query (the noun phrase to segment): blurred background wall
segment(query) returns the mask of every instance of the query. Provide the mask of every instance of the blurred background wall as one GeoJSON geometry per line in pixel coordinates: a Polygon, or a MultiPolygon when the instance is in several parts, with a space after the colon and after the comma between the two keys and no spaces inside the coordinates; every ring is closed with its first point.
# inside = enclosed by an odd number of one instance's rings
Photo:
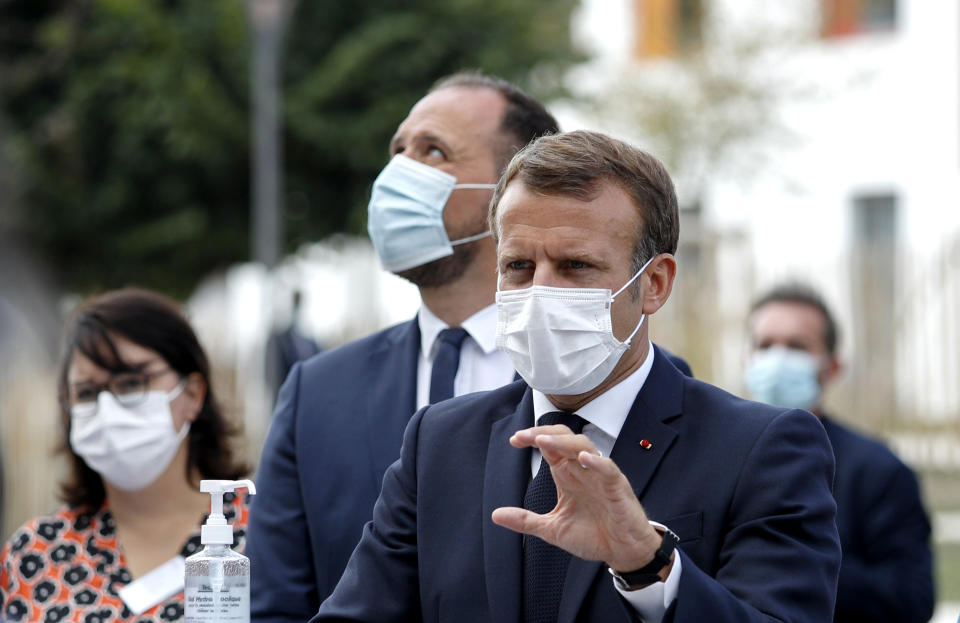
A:
{"type": "Polygon", "coordinates": [[[744,322],[753,296],[783,278],[800,278],[822,290],[841,323],[846,376],[827,398],[836,417],[883,438],[920,473],[934,518],[941,619],[955,621],[960,608],[960,356],[960,3],[917,0],[565,0],[523,4],[507,0],[335,3],[264,1],[226,3],[8,0],[0,4],[0,335],[0,432],[5,470],[4,537],[23,520],[51,508],[58,463],[49,457],[56,435],[53,369],[61,314],[85,294],[130,284],[153,287],[182,300],[213,360],[221,396],[247,431],[247,453],[255,461],[269,422],[274,395],[265,354],[271,333],[292,324],[327,349],[413,315],[419,302],[415,288],[381,270],[364,234],[366,198],[396,125],[436,77],[474,66],[516,81],[548,101],[565,129],[596,128],[630,139],[664,159],[675,178],[682,205],[678,281],[669,305],[653,319],[654,339],[687,358],[697,376],[739,394],[746,343],[744,322]]]}

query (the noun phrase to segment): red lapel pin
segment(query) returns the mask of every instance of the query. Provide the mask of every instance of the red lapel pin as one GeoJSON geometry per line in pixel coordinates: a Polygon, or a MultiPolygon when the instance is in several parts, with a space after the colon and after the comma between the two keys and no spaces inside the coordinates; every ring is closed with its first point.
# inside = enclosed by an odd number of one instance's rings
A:
{"type": "Polygon", "coordinates": [[[653,446],[653,445],[650,441],[646,439],[643,439],[639,441],[639,446],[645,450],[651,450],[653,446]]]}

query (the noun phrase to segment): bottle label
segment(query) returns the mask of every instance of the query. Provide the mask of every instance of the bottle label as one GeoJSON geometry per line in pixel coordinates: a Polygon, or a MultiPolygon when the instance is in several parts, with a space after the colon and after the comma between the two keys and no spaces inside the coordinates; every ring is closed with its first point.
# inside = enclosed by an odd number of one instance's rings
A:
{"type": "Polygon", "coordinates": [[[185,580],[185,623],[205,623],[214,621],[225,623],[249,623],[249,578],[245,576],[195,577],[187,576],[185,580]]]}

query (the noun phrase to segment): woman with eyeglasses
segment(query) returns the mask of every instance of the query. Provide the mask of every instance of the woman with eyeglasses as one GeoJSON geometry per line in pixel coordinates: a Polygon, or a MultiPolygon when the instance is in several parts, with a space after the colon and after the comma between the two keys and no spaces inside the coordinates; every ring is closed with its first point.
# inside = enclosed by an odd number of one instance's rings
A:
{"type": "MultiPolygon", "coordinates": [[[[232,450],[237,431],[219,410],[211,387],[209,363],[191,327],[173,302],[150,291],[127,289],[108,293],[83,302],[67,323],[59,374],[63,449],[70,465],[60,492],[65,505],[50,516],[34,519],[15,532],[3,550],[0,572],[0,621],[176,621],[183,618],[183,558],[201,549],[199,531],[209,509],[209,495],[199,492],[200,479],[239,479],[249,471],[232,450]]],[[[224,496],[224,512],[235,527],[235,547],[242,549],[248,512],[246,495],[224,496]]]]}

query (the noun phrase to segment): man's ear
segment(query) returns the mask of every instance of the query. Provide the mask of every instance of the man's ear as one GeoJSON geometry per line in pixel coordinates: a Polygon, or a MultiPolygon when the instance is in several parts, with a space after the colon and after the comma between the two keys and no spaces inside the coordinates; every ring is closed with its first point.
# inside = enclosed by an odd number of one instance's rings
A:
{"type": "Polygon", "coordinates": [[[827,364],[819,375],[819,381],[822,388],[837,380],[843,371],[843,365],[836,354],[830,354],[827,359],[827,364]]]}
{"type": "Polygon", "coordinates": [[[196,420],[203,406],[207,391],[207,383],[203,376],[198,372],[194,372],[187,376],[184,388],[183,395],[187,397],[190,406],[188,416],[188,420],[192,422],[196,420]]]}
{"type": "Polygon", "coordinates": [[[643,313],[650,315],[659,310],[666,302],[671,294],[677,268],[676,260],[672,254],[662,253],[655,257],[641,278],[646,280],[643,289],[643,313]]]}

